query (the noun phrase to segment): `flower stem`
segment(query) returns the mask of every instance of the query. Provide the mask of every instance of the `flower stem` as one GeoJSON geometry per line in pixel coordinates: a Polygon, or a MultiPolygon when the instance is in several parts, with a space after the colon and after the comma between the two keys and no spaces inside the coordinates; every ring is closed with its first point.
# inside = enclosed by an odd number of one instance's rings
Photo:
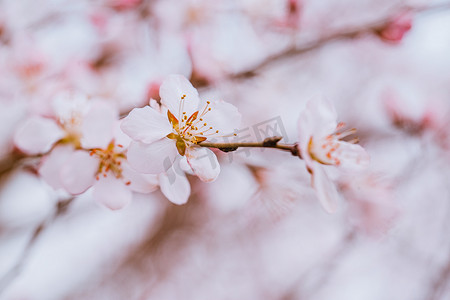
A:
{"type": "Polygon", "coordinates": [[[296,143],[294,144],[284,144],[278,143],[283,137],[273,136],[275,137],[270,137],[261,142],[253,142],[231,143],[214,143],[204,142],[198,143],[198,146],[206,147],[211,148],[216,148],[224,152],[231,152],[236,150],[241,147],[254,148],[272,148],[291,152],[292,155],[296,156],[301,157],[299,150],[296,143]]]}

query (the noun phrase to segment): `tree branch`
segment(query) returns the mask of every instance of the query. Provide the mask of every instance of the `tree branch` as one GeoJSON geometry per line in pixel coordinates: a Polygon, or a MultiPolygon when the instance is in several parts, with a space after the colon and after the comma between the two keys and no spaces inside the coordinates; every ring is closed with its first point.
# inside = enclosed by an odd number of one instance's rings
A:
{"type": "MultiPolygon", "coordinates": [[[[340,40],[349,40],[359,38],[368,34],[374,34],[391,22],[393,17],[402,12],[409,11],[416,13],[428,13],[450,9],[450,3],[444,3],[435,5],[416,7],[404,6],[399,8],[392,14],[379,20],[365,24],[360,26],[343,29],[338,30],[334,32],[302,45],[295,45],[283,50],[280,52],[269,56],[249,69],[228,75],[227,78],[231,80],[248,79],[255,77],[264,69],[282,60],[308,53],[308,52],[319,49],[332,42],[340,40]]],[[[196,87],[206,87],[210,84],[207,82],[199,82],[196,87]]]]}
{"type": "Polygon", "coordinates": [[[297,144],[283,144],[277,143],[283,138],[278,136],[266,138],[263,142],[254,142],[232,143],[216,143],[202,142],[198,144],[198,146],[212,148],[216,148],[224,152],[231,152],[236,150],[241,147],[254,148],[272,148],[291,152],[292,155],[301,157],[300,153],[298,149],[297,144]]]}

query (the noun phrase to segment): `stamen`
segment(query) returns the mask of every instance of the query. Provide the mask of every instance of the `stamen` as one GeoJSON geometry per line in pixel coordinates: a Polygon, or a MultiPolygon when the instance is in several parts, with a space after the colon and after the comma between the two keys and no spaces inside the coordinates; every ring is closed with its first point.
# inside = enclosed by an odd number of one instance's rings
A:
{"type": "Polygon", "coordinates": [[[355,137],[357,138],[352,139],[348,141],[347,142],[347,143],[354,144],[358,144],[359,142],[359,138],[355,137]]]}
{"type": "Polygon", "coordinates": [[[336,133],[335,136],[339,138],[337,139],[341,139],[345,137],[356,133],[357,132],[356,128],[354,128],[341,132],[336,133]]]}
{"type": "Polygon", "coordinates": [[[343,122],[339,122],[341,123],[338,123],[336,129],[339,130],[346,126],[347,125],[343,122]]]}

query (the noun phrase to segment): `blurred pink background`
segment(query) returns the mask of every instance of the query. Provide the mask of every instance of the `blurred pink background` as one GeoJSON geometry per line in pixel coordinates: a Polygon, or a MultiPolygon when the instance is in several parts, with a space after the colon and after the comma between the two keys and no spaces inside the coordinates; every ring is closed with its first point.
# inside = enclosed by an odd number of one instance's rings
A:
{"type": "Polygon", "coordinates": [[[450,300],[450,1],[355,0],[211,0],[104,0],[88,1],[40,0],[0,1],[0,300],[104,299],[287,300],[450,300]],[[150,98],[158,98],[159,85],[167,75],[176,73],[188,77],[203,98],[224,100],[236,106],[243,116],[242,130],[248,141],[261,139],[262,132],[282,136],[287,143],[297,142],[297,118],[311,96],[323,95],[335,104],[340,121],[358,129],[359,142],[371,156],[371,167],[361,174],[335,177],[340,193],[339,210],[329,215],[319,205],[303,161],[274,149],[254,149],[225,153],[217,151],[222,170],[217,181],[207,184],[189,176],[192,192],[187,205],[173,205],[158,191],[147,195],[135,194],[132,204],[115,212],[96,205],[89,190],[73,199],[63,191],[55,191],[36,175],[37,159],[24,157],[13,145],[14,130],[32,114],[43,113],[49,98],[60,90],[75,89],[92,96],[100,96],[116,104],[124,117],[133,107],[145,106],[150,98]]]}

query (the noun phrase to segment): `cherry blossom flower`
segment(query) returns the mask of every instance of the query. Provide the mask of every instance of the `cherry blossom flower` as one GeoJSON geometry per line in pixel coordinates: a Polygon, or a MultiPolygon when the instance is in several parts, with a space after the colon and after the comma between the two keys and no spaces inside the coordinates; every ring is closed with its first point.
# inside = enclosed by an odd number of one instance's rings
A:
{"type": "Polygon", "coordinates": [[[385,182],[378,176],[372,173],[363,172],[356,174],[352,174],[352,176],[344,176],[339,179],[339,184],[343,193],[348,201],[348,210],[351,223],[358,229],[371,236],[376,237],[386,233],[392,227],[394,220],[398,218],[400,213],[399,208],[395,204],[392,185],[385,182]]]}
{"type": "Polygon", "coordinates": [[[18,129],[15,134],[14,139],[15,145],[23,152],[30,155],[46,153],[54,147],[56,143],[63,144],[69,144],[76,148],[83,148],[87,149],[99,147],[103,148],[107,146],[111,139],[113,125],[117,117],[117,112],[115,108],[105,101],[99,99],[95,100],[93,99],[89,100],[84,94],[72,93],[64,93],[57,96],[52,103],[51,112],[51,116],[32,116],[25,121],[18,129]]]}
{"type": "Polygon", "coordinates": [[[105,148],[95,148],[88,151],[83,149],[74,151],[67,145],[55,148],[44,160],[39,170],[40,175],[54,188],[63,188],[68,192],[75,195],[83,193],[89,188],[93,186],[93,198],[99,203],[113,210],[120,209],[127,205],[132,199],[132,192],[149,193],[155,190],[158,185],[158,179],[156,175],[138,173],[130,167],[126,159],[126,147],[130,142],[129,138],[119,131],[118,129],[115,136],[105,148]]]}
{"type": "Polygon", "coordinates": [[[298,148],[309,172],[312,174],[312,185],[316,191],[320,203],[327,212],[331,213],[335,211],[337,207],[338,194],[335,186],[328,176],[327,172],[327,168],[334,166],[345,170],[352,170],[367,166],[369,162],[369,156],[361,146],[354,144],[358,140],[353,140],[348,142],[341,140],[344,138],[355,133],[355,129],[340,131],[345,124],[336,122],[337,116],[333,106],[327,101],[321,98],[309,100],[306,108],[300,115],[298,123],[298,131],[299,137],[298,148]]]}
{"type": "MultiPolygon", "coordinates": [[[[216,179],[220,171],[220,166],[214,153],[208,149],[197,145],[209,139],[233,135],[233,132],[240,122],[241,116],[233,105],[220,101],[211,102],[207,101],[202,104],[197,91],[186,78],[180,75],[171,75],[160,86],[161,106],[155,105],[133,109],[123,122],[121,126],[122,130],[133,139],[128,150],[128,160],[131,166],[141,173],[160,174],[183,176],[173,170],[178,168],[180,158],[185,158],[190,168],[202,181],[209,182],[216,179]]],[[[164,183],[160,186],[163,190],[164,183]]]]}

